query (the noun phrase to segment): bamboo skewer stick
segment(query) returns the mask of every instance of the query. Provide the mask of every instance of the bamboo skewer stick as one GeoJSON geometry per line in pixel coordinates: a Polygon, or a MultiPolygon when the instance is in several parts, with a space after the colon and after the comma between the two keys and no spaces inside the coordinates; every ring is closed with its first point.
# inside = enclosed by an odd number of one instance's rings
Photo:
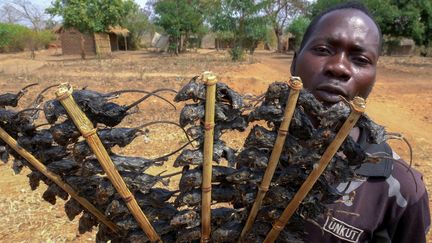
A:
{"type": "Polygon", "coordinates": [[[160,238],[155,230],[141,209],[132,193],[130,191],[119,173],[116,169],[111,159],[99,138],[93,125],[81,109],[77,105],[72,96],[72,87],[68,84],[61,84],[56,92],[57,99],[60,101],[79,130],[96,156],[102,167],[115,188],[121,196],[132,214],[136,220],[138,224],[148,237],[151,242],[161,242],[160,238]]]}
{"type": "Polygon", "coordinates": [[[278,236],[298,207],[301,202],[309,192],[313,186],[325,169],[354,126],[365,110],[365,99],[356,96],[350,103],[352,110],[349,116],[338,132],[335,138],[323,154],[316,167],[312,171],[285,209],[279,219],[276,220],[272,228],[266,237],[264,243],[274,242],[278,236]]]}
{"type": "Polygon", "coordinates": [[[303,86],[301,79],[298,77],[292,77],[288,83],[291,89],[287,100],[283,119],[281,124],[279,128],[278,135],[276,139],[275,144],[270,157],[269,162],[261,183],[258,188],[258,192],[254,203],[252,207],[244,227],[242,231],[238,242],[242,242],[250,230],[255,220],[257,214],[260,208],[261,208],[262,202],[269,188],[270,184],[278,163],[288,132],[290,123],[296,106],[300,91],[303,86]]]}
{"type": "Polygon", "coordinates": [[[205,122],[204,126],[205,130],[203,158],[203,169],[202,192],[202,210],[201,214],[202,219],[201,242],[210,242],[211,224],[211,188],[213,152],[214,134],[214,129],[215,105],[216,85],[217,81],[216,77],[213,73],[209,72],[203,72],[203,80],[206,86],[207,86],[206,93],[205,118],[205,122]]]}
{"type": "Polygon", "coordinates": [[[34,167],[66,192],[99,220],[114,232],[118,234],[119,230],[117,226],[111,221],[93,205],[86,199],[78,195],[78,193],[68,184],[63,181],[60,176],[52,172],[42,163],[26,150],[19,145],[15,139],[10,136],[7,132],[0,127],[0,138],[5,142],[21,156],[29,162],[34,167]]]}

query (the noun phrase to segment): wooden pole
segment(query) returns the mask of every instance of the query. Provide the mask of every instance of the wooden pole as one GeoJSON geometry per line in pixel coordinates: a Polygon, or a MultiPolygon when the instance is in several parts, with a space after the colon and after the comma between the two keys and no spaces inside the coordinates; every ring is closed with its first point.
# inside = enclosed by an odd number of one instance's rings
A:
{"type": "Polygon", "coordinates": [[[5,142],[21,156],[25,159],[34,167],[57,185],[65,191],[74,199],[79,203],[88,211],[92,214],[100,221],[113,231],[114,233],[118,234],[119,230],[116,225],[112,222],[102,213],[93,205],[86,199],[78,195],[73,188],[62,180],[60,176],[52,172],[42,163],[26,150],[19,145],[15,139],[10,136],[7,132],[0,127],[0,138],[5,142]]]}
{"type": "Polygon", "coordinates": [[[127,51],[128,50],[127,39],[125,35],[124,37],[125,47],[125,51],[127,51]]]}
{"type": "Polygon", "coordinates": [[[57,98],[62,104],[96,156],[106,174],[114,186],[125,202],[127,206],[141,228],[146,234],[151,242],[161,242],[160,238],[139,206],[136,200],[124,181],[116,169],[110,157],[105,149],[96,132],[96,130],[91,122],[81,110],[72,97],[72,87],[68,84],[61,84],[56,93],[57,98]]]}
{"type": "Polygon", "coordinates": [[[266,193],[268,191],[270,184],[278,163],[285,141],[286,137],[288,133],[290,123],[296,106],[300,91],[303,87],[301,79],[298,77],[291,77],[290,82],[289,80],[290,92],[286,104],[284,115],[282,122],[279,128],[278,135],[276,139],[275,144],[270,157],[269,162],[261,183],[258,188],[258,192],[256,198],[244,227],[239,238],[239,242],[243,242],[244,238],[246,237],[254,222],[257,214],[261,206],[266,193]]]}
{"type": "Polygon", "coordinates": [[[264,243],[274,242],[291,217],[297,209],[301,202],[309,192],[315,183],[323,172],[346,138],[358,120],[365,110],[365,100],[359,97],[355,97],[352,102],[350,102],[352,110],[349,116],[337,133],[335,138],[323,154],[316,167],[312,171],[295,195],[283,212],[279,219],[276,220],[272,228],[265,239],[264,243]]]}
{"type": "Polygon", "coordinates": [[[214,129],[215,103],[216,85],[217,81],[216,77],[213,73],[209,72],[203,72],[203,80],[207,87],[206,91],[205,120],[204,126],[205,130],[203,158],[203,169],[202,192],[202,231],[201,242],[210,242],[211,224],[211,186],[213,153],[214,133],[214,129]]]}

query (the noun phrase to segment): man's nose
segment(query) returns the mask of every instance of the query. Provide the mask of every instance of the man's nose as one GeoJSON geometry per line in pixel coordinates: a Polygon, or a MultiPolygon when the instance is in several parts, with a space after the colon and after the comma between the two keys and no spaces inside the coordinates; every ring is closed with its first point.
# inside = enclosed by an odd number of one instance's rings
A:
{"type": "Polygon", "coordinates": [[[350,63],[346,54],[344,53],[338,53],[336,54],[328,57],[328,58],[324,71],[326,76],[330,77],[335,78],[341,81],[347,81],[351,78],[351,74],[350,63]]]}

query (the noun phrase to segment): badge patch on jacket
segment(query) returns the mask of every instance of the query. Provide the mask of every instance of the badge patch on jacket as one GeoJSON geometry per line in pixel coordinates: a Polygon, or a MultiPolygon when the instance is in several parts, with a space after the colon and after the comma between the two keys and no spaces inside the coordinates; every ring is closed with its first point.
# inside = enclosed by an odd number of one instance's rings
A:
{"type": "Polygon", "coordinates": [[[363,230],[357,228],[337,219],[332,217],[328,216],[325,223],[323,228],[325,231],[330,233],[339,238],[347,241],[356,243],[359,239],[363,232],[363,230]]]}

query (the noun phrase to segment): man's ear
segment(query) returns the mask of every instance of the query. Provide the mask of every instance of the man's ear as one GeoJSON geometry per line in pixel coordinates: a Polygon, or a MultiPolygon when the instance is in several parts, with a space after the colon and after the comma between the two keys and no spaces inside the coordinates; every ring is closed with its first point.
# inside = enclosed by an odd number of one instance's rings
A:
{"type": "Polygon", "coordinates": [[[294,54],[291,65],[290,69],[291,75],[291,76],[295,76],[296,71],[295,69],[297,57],[297,51],[295,51],[294,54]]]}

